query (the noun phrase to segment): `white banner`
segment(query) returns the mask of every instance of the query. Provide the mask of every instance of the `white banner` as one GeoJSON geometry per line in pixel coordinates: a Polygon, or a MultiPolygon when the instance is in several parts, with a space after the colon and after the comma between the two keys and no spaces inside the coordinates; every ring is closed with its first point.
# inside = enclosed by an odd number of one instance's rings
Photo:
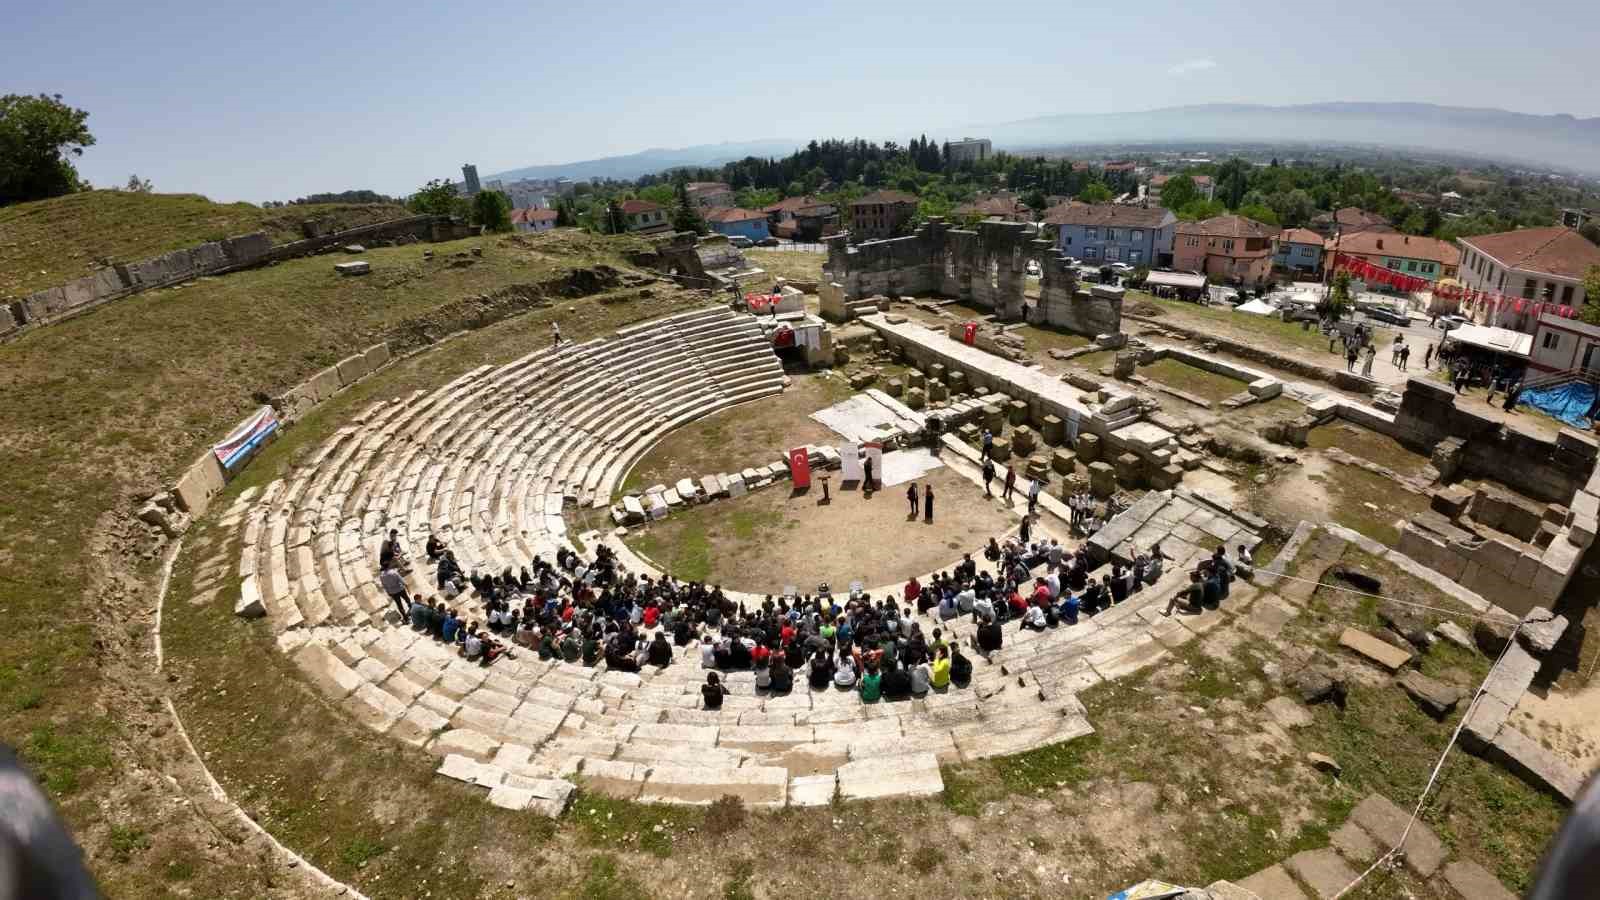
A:
{"type": "Polygon", "coordinates": [[[845,443],[837,447],[842,463],[842,482],[859,482],[864,478],[859,447],[856,443],[845,443]]]}

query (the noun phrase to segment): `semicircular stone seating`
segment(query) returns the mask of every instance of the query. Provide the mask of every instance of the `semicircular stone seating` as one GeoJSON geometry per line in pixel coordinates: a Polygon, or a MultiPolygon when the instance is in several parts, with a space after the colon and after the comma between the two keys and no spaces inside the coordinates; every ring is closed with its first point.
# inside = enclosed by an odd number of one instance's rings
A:
{"type": "MultiPolygon", "coordinates": [[[[464,568],[497,571],[570,547],[562,511],[569,502],[603,511],[631,465],[666,433],[696,418],[783,390],[783,371],[755,319],[718,306],[622,328],[612,337],[537,351],[506,365],[478,367],[438,389],[373,404],[276,482],[240,497],[228,515],[242,515],[241,602],[259,600],[282,648],[318,688],[364,725],[441,757],[440,773],[488,788],[491,803],[559,815],[578,775],[589,789],[648,802],[706,803],[731,793],[752,806],[811,805],[846,799],[942,791],[939,765],[1017,752],[1091,733],[1076,691],[1153,661],[1195,633],[1157,609],[1183,574],[1179,560],[1156,587],[1077,626],[1042,633],[1007,631],[1007,645],[988,665],[979,660],[971,685],[909,702],[862,704],[853,693],[806,690],[803,678],[787,696],[757,694],[751,672],[732,672],[723,710],[700,710],[702,672],[692,650],[669,667],[630,673],[540,659],[526,652],[482,668],[399,622],[376,580],[378,551],[391,527],[416,548],[433,532],[447,539],[464,568]]],[[[611,535],[604,538],[629,570],[654,570],[611,535]]],[[[420,561],[411,581],[424,598],[434,591],[420,561]]],[[[958,619],[940,625],[964,640],[973,627],[958,619]]]]}

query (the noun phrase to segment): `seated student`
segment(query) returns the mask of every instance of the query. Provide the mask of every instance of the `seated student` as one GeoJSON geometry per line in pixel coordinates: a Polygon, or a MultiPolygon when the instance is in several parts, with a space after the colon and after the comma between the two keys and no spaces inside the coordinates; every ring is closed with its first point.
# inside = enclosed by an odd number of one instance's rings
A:
{"type": "Polygon", "coordinates": [[[1201,584],[1201,577],[1198,571],[1190,572],[1190,584],[1186,589],[1173,596],[1165,610],[1163,615],[1170,616],[1180,600],[1186,600],[1186,610],[1192,614],[1197,614],[1203,611],[1203,604],[1204,590],[1201,584]]]}
{"type": "Polygon", "coordinates": [[[882,676],[875,664],[869,664],[865,672],[860,678],[858,688],[862,702],[875,703],[881,698],[881,686],[882,676]]]}
{"type": "Polygon", "coordinates": [[[502,656],[514,657],[513,653],[503,643],[483,634],[483,651],[480,665],[487,666],[502,656]]]}
{"type": "Polygon", "coordinates": [[[905,700],[911,696],[911,677],[906,670],[898,666],[892,656],[885,656],[881,686],[882,698],[887,701],[905,700]]]}
{"type": "Polygon", "coordinates": [[[754,642],[742,636],[736,636],[729,643],[729,667],[738,670],[751,669],[753,658],[752,654],[754,642]]]}
{"type": "Polygon", "coordinates": [[[727,693],[726,688],[721,684],[717,672],[708,672],[706,682],[701,689],[704,702],[704,708],[708,710],[719,710],[722,706],[723,700],[727,693]]]}
{"type": "Polygon", "coordinates": [[[1120,604],[1127,599],[1129,592],[1127,576],[1120,564],[1114,564],[1109,584],[1113,604],[1120,604]]]}
{"type": "Polygon", "coordinates": [[[410,625],[413,630],[421,631],[427,628],[429,608],[420,598],[412,602],[409,611],[409,617],[410,625]]]}
{"type": "Polygon", "coordinates": [[[672,649],[663,632],[658,631],[649,645],[647,658],[648,664],[658,667],[664,667],[670,664],[672,660],[672,649]]]}
{"type": "Polygon", "coordinates": [[[976,639],[977,648],[986,658],[991,654],[1001,649],[1003,645],[1003,628],[998,622],[989,622],[980,625],[977,630],[976,639]]]}
{"type": "Polygon", "coordinates": [[[833,671],[833,680],[836,687],[846,690],[854,688],[857,678],[857,672],[852,656],[845,654],[840,657],[838,664],[833,671]]]}
{"type": "Polygon", "coordinates": [[[769,692],[774,695],[781,695],[789,693],[793,687],[794,674],[792,669],[783,655],[775,654],[771,657],[769,677],[769,692]]]}
{"type": "Polygon", "coordinates": [[[931,680],[931,670],[927,661],[924,659],[909,667],[910,685],[910,693],[915,699],[925,697],[929,689],[931,680]]]}
{"type": "Polygon", "coordinates": [[[461,624],[456,610],[450,609],[441,625],[441,638],[447,643],[456,643],[461,624]]]}
{"type": "Polygon", "coordinates": [[[1202,583],[1202,603],[1206,609],[1217,609],[1225,592],[1222,581],[1223,575],[1218,567],[1212,566],[1205,571],[1202,583]]]}
{"type": "Polygon", "coordinates": [[[592,667],[598,663],[601,653],[601,646],[597,631],[593,630],[586,633],[582,646],[581,659],[583,666],[592,667]]]}
{"type": "Polygon", "coordinates": [[[1074,625],[1078,624],[1080,606],[1078,598],[1069,593],[1064,595],[1060,605],[1058,615],[1061,621],[1068,625],[1074,625]]]}
{"type": "Polygon", "coordinates": [[[930,670],[930,687],[941,692],[948,689],[951,679],[951,662],[948,648],[940,646],[938,649],[930,670]]]}
{"type": "Polygon", "coordinates": [[[755,678],[754,683],[756,690],[760,691],[769,690],[771,682],[770,668],[767,658],[754,664],[754,674],[755,678]]]}
{"type": "Polygon", "coordinates": [[[938,606],[939,618],[946,621],[954,618],[960,613],[960,609],[956,596],[953,592],[945,591],[938,606]]]}
{"type": "Polygon", "coordinates": [[[582,657],[582,643],[575,630],[567,630],[560,644],[561,656],[564,661],[570,663],[578,663],[582,657]]]}
{"type": "Polygon", "coordinates": [[[1022,618],[1021,625],[1023,629],[1042,631],[1047,628],[1047,617],[1044,609],[1035,604],[1029,604],[1022,618]]]}
{"type": "Polygon", "coordinates": [[[716,657],[717,643],[710,633],[706,632],[701,636],[699,651],[702,668],[710,669],[718,667],[716,657]]]}
{"type": "Polygon", "coordinates": [[[435,534],[430,533],[426,545],[426,555],[430,562],[436,562],[442,557],[445,551],[446,547],[445,543],[435,534]]]}
{"type": "Polygon", "coordinates": [[[831,656],[825,648],[818,650],[812,658],[809,665],[809,685],[814,690],[824,690],[832,680],[834,675],[834,667],[831,656]]]}
{"type": "Polygon", "coordinates": [[[1253,557],[1245,545],[1239,544],[1237,550],[1237,561],[1234,567],[1239,578],[1250,579],[1253,575],[1253,557]]]}
{"type": "Polygon", "coordinates": [[[483,655],[484,643],[477,628],[472,628],[466,635],[458,652],[469,661],[478,661],[483,655]]]}
{"type": "Polygon", "coordinates": [[[540,660],[548,661],[557,658],[559,651],[554,631],[547,628],[541,636],[537,647],[540,660]]]}
{"type": "Polygon", "coordinates": [[[950,668],[950,681],[958,686],[965,686],[970,683],[972,672],[972,665],[970,659],[963,654],[958,644],[951,647],[950,668]]]}
{"type": "Polygon", "coordinates": [[[982,593],[977,598],[973,606],[974,621],[980,624],[996,621],[997,616],[996,609],[993,602],[987,593],[982,593]]]}

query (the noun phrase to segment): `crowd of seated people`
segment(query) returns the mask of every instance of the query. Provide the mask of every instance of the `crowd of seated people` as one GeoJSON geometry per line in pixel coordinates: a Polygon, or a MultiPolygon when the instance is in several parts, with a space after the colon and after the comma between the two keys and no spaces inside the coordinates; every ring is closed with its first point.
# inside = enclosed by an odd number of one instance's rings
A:
{"type": "MultiPolygon", "coordinates": [[[[803,679],[814,690],[854,690],[867,702],[902,699],[965,684],[973,669],[961,646],[936,625],[966,616],[977,629],[970,646],[986,658],[1004,646],[1006,624],[1034,630],[1071,625],[1126,600],[1160,579],[1166,557],[1158,544],[1138,553],[1131,566],[1111,565],[1096,578],[1086,546],[1069,551],[1054,540],[991,539],[983,554],[989,565],[981,569],[969,553],[950,571],[908,581],[901,597],[835,596],[823,585],[815,595],[768,597],[754,609],[730,599],[719,587],[623,571],[609,549],[602,544],[591,561],[563,547],[552,562],[536,557],[529,566],[492,575],[464,573],[448,546],[430,537],[427,556],[434,562],[440,595],[411,604],[411,626],[457,647],[463,657],[487,665],[518,646],[543,658],[628,672],[670,665],[677,654],[697,652],[703,668],[711,670],[702,691],[709,709],[718,707],[728,688],[718,673],[752,670],[757,691],[783,695],[803,679]],[[465,617],[457,605],[469,590],[483,607],[481,621],[465,617]]],[[[1221,548],[1193,572],[1191,586],[1176,597],[1198,610],[1220,604],[1236,571],[1248,572],[1249,557],[1242,546],[1235,566],[1221,548]]]]}

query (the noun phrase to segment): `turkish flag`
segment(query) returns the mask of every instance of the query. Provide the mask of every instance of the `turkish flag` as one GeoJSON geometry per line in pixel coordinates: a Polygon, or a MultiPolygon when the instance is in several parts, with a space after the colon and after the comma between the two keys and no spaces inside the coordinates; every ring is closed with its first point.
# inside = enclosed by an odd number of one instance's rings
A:
{"type": "Polygon", "coordinates": [[[807,449],[803,446],[789,450],[789,465],[793,486],[797,489],[809,488],[811,481],[811,473],[807,449]]]}
{"type": "Polygon", "coordinates": [[[963,331],[963,341],[968,345],[974,345],[978,328],[978,324],[974,321],[969,321],[965,323],[963,331]]]}

